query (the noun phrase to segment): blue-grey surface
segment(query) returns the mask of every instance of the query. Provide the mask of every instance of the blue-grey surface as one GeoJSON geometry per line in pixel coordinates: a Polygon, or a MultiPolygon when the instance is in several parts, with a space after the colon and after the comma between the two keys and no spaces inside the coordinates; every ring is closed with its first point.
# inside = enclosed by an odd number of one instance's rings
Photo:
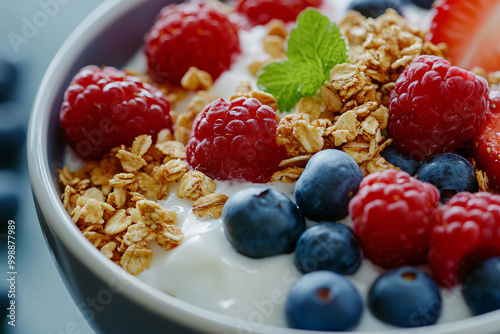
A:
{"type": "MultiPolygon", "coordinates": [[[[12,327],[4,320],[0,326],[0,333],[54,334],[69,333],[89,334],[93,332],[87,324],[67,291],[54,263],[42,234],[35,212],[30,189],[26,163],[26,152],[22,151],[11,163],[0,166],[2,168],[13,168],[18,172],[22,179],[19,189],[21,200],[21,206],[18,214],[13,219],[16,223],[16,263],[17,269],[16,296],[16,326],[12,327]]],[[[94,9],[100,4],[103,0],[0,0],[0,54],[15,62],[20,70],[20,75],[13,98],[20,103],[27,123],[33,100],[43,75],[51,60],[62,43],[75,27],[94,9]]],[[[6,256],[3,250],[0,259],[1,278],[6,276],[6,256]]],[[[5,247],[5,237],[0,241],[5,247]]]]}

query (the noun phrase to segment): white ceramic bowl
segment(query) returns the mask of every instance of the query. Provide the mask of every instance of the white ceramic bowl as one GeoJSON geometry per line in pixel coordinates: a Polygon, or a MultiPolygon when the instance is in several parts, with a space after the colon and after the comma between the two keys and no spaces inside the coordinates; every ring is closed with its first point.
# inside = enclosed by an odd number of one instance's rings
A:
{"type": "MultiPolygon", "coordinates": [[[[59,51],[46,72],[35,102],[29,128],[28,149],[29,169],[36,207],[42,228],[59,270],[70,292],[85,318],[96,332],[111,333],[211,333],[217,334],[234,333],[251,333],[246,327],[241,327],[237,320],[196,307],[165,294],[145,284],[120,268],[100,254],[79,231],[66,212],[60,199],[62,189],[58,183],[57,167],[61,169],[65,145],[58,124],[59,110],[65,89],[74,74],[85,65],[93,64],[120,67],[140,48],[143,38],[161,7],[170,1],[132,0],[128,1],[108,0],[101,5],[74,31],[59,51]]],[[[500,311],[462,321],[424,328],[395,330],[390,333],[441,333],[470,334],[500,333],[500,311]]],[[[263,326],[254,333],[318,333],[263,326]]]]}

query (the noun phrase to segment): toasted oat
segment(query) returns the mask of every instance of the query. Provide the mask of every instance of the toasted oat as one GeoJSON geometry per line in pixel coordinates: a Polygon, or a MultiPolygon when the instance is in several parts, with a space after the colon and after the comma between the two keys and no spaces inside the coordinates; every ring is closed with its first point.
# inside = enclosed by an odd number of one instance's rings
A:
{"type": "Polygon", "coordinates": [[[199,198],[193,204],[193,211],[198,217],[208,219],[216,219],[221,217],[222,210],[224,205],[228,198],[228,196],[222,194],[218,194],[212,193],[214,194],[209,194],[199,198]]]}
{"type": "Polygon", "coordinates": [[[285,50],[285,39],[282,37],[278,35],[269,35],[264,37],[263,42],[263,47],[264,51],[274,58],[280,58],[284,56],[285,50]]]}
{"type": "Polygon", "coordinates": [[[129,215],[128,217],[126,210],[122,209],[120,209],[107,221],[104,228],[104,232],[111,235],[120,233],[126,230],[132,223],[132,219],[129,215]]]}
{"type": "Polygon", "coordinates": [[[330,121],[321,119],[312,121],[308,114],[300,113],[293,113],[281,119],[278,126],[277,133],[276,142],[279,146],[283,146],[286,150],[289,157],[294,157],[306,154],[316,153],[323,148],[323,134],[326,128],[331,125],[330,121]]]}
{"type": "Polygon", "coordinates": [[[397,167],[396,167],[388,162],[381,156],[377,153],[374,157],[367,161],[364,161],[360,166],[364,176],[375,172],[379,172],[383,171],[387,169],[394,169],[401,170],[397,167]]]}
{"type": "Polygon", "coordinates": [[[152,252],[147,243],[143,242],[144,243],[136,243],[127,248],[120,261],[120,265],[126,270],[133,275],[137,275],[149,267],[153,256],[152,252]]]}
{"type": "Polygon", "coordinates": [[[58,168],[59,176],[59,181],[65,186],[69,186],[67,185],[73,186],[77,184],[77,183],[81,181],[81,179],[75,175],[74,174],[67,166],[64,166],[62,170],[58,168]]]}
{"type": "Polygon", "coordinates": [[[275,172],[272,176],[271,181],[272,182],[279,181],[287,183],[292,183],[297,181],[304,169],[305,168],[297,167],[288,167],[284,169],[285,170],[275,172]]]}
{"type": "Polygon", "coordinates": [[[271,57],[270,59],[264,60],[255,61],[249,64],[248,66],[248,70],[252,76],[257,76],[258,72],[262,69],[263,66],[272,61],[271,57]]]}
{"type": "MultiPolygon", "coordinates": [[[[252,89],[251,82],[247,80],[241,80],[243,81],[239,81],[235,89],[235,93],[251,93],[252,89]]],[[[231,96],[230,100],[234,99],[231,96]]]]}
{"type": "Polygon", "coordinates": [[[130,187],[135,181],[135,175],[131,173],[119,173],[115,175],[114,176],[114,177],[109,180],[109,184],[114,188],[121,188],[130,187]]]}
{"type": "Polygon", "coordinates": [[[122,165],[123,170],[130,173],[135,172],[139,170],[143,167],[147,165],[147,163],[141,156],[127,151],[123,149],[122,149],[118,151],[117,156],[119,158],[122,165]]]}
{"type": "Polygon", "coordinates": [[[212,87],[213,83],[212,76],[208,72],[199,69],[193,66],[191,66],[181,80],[181,86],[186,89],[191,90],[207,90],[212,87]]]}
{"type": "Polygon", "coordinates": [[[254,91],[244,92],[236,91],[229,99],[229,101],[233,101],[235,99],[243,96],[247,98],[254,98],[258,100],[261,104],[266,105],[272,108],[275,112],[278,111],[278,104],[276,98],[270,94],[262,91],[254,91]]]}
{"type": "Polygon", "coordinates": [[[80,196],[76,191],[75,189],[68,185],[66,185],[62,198],[63,205],[67,212],[70,213],[75,209],[77,201],[80,196]]]}
{"type": "Polygon", "coordinates": [[[164,129],[160,130],[157,136],[157,139],[156,144],[159,144],[164,142],[173,140],[173,138],[174,138],[171,130],[169,129],[164,129]]]}
{"type": "Polygon", "coordinates": [[[143,172],[140,172],[136,173],[136,178],[138,186],[138,192],[144,195],[146,198],[151,199],[157,199],[159,195],[160,185],[158,182],[156,182],[154,178],[148,174],[143,172]]]}
{"type": "Polygon", "coordinates": [[[185,173],[187,173],[189,169],[187,163],[179,159],[174,159],[176,160],[171,160],[164,164],[155,168],[153,171],[153,175],[156,181],[163,184],[179,180],[183,177],[185,173]]]}
{"type": "Polygon", "coordinates": [[[183,176],[177,189],[177,196],[180,198],[186,198],[194,201],[198,199],[203,196],[213,193],[216,189],[216,185],[214,181],[210,178],[204,174],[198,171],[190,171],[183,176]]]}
{"type": "Polygon", "coordinates": [[[182,232],[180,228],[175,225],[169,224],[161,224],[156,230],[156,243],[165,250],[169,250],[174,248],[178,246],[182,242],[184,237],[182,232]]]}
{"type": "Polygon", "coordinates": [[[104,239],[104,236],[99,233],[90,231],[86,231],[88,232],[84,232],[83,235],[96,247],[98,247],[104,239]]]}
{"type": "Polygon", "coordinates": [[[140,222],[139,223],[133,224],[128,227],[124,236],[122,242],[120,246],[120,250],[123,251],[132,245],[142,242],[146,241],[150,241],[156,239],[156,234],[150,227],[140,222]]]}
{"type": "Polygon", "coordinates": [[[85,197],[81,196],[77,200],[75,209],[72,211],[71,216],[74,222],[86,225],[98,224],[102,225],[104,221],[103,219],[104,211],[103,207],[100,202],[94,199],[89,199],[85,197]]]}
{"type": "Polygon", "coordinates": [[[86,189],[82,195],[90,199],[94,199],[100,202],[105,202],[106,200],[104,195],[101,190],[95,187],[91,187],[93,188],[86,189]]]}
{"type": "Polygon", "coordinates": [[[114,256],[114,252],[117,247],[117,246],[116,242],[112,241],[110,242],[109,242],[103,246],[102,246],[100,250],[106,257],[110,259],[114,256]]]}
{"type": "Polygon", "coordinates": [[[125,208],[125,206],[127,202],[127,197],[128,193],[126,189],[124,188],[115,188],[114,191],[109,194],[107,199],[107,203],[115,207],[120,209],[125,208]]]}
{"type": "Polygon", "coordinates": [[[156,144],[156,148],[161,152],[167,157],[170,159],[186,159],[185,146],[183,143],[176,141],[167,141],[162,143],[156,144]]]}
{"type": "Polygon", "coordinates": [[[296,111],[299,113],[304,113],[309,115],[312,120],[318,119],[324,111],[324,105],[320,104],[322,103],[316,99],[312,97],[305,97],[300,99],[296,106],[296,111]]]}
{"type": "Polygon", "coordinates": [[[285,23],[281,20],[277,19],[271,19],[266,25],[266,26],[268,30],[268,34],[269,36],[273,36],[273,35],[281,37],[282,39],[286,39],[288,35],[288,31],[287,31],[285,23]]]}
{"type": "Polygon", "coordinates": [[[153,226],[163,224],[175,224],[177,218],[177,214],[174,211],[165,209],[159,204],[156,202],[148,200],[141,200],[136,203],[137,210],[141,216],[141,222],[148,226],[153,226]]]}
{"type": "Polygon", "coordinates": [[[489,184],[489,180],[487,175],[484,171],[476,169],[475,174],[476,174],[476,178],[478,183],[479,191],[484,192],[489,192],[490,190],[489,184]]]}
{"type": "Polygon", "coordinates": [[[148,135],[141,135],[137,137],[136,137],[132,144],[132,146],[130,152],[137,155],[142,156],[148,151],[152,144],[152,137],[148,135]]]}
{"type": "Polygon", "coordinates": [[[301,156],[294,157],[292,158],[286,159],[280,162],[279,166],[280,168],[295,167],[305,167],[307,163],[313,155],[303,155],[301,156]]]}
{"type": "Polygon", "coordinates": [[[191,99],[188,106],[188,110],[190,113],[197,114],[201,112],[204,108],[207,105],[215,100],[215,98],[211,96],[205,91],[198,91],[195,96],[191,99]]]}

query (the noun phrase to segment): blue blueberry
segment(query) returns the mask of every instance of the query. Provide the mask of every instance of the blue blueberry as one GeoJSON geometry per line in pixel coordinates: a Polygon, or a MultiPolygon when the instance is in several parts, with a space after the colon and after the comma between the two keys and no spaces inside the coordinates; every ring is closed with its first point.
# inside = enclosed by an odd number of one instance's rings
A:
{"type": "Polygon", "coordinates": [[[24,118],[18,105],[11,102],[0,103],[0,139],[0,150],[2,153],[0,160],[2,163],[9,162],[14,157],[23,149],[26,133],[24,118]]]}
{"type": "Polygon", "coordinates": [[[300,237],[297,243],[295,251],[295,263],[297,267],[301,272],[306,273],[319,270],[329,270],[344,275],[353,274],[359,267],[362,259],[359,245],[356,237],[352,230],[347,226],[339,223],[321,223],[307,229],[300,237]]]}
{"type": "Polygon", "coordinates": [[[13,172],[9,170],[0,170],[0,233],[6,232],[8,220],[14,220],[19,206],[19,197],[18,193],[19,185],[19,179],[17,175],[13,172]]]}
{"type": "Polygon", "coordinates": [[[294,193],[297,204],[304,215],[308,218],[315,221],[338,221],[348,216],[348,204],[350,200],[357,192],[361,181],[363,177],[360,169],[357,163],[347,154],[339,150],[331,149],[318,152],[310,159],[300,177],[296,183],[294,193]]]}
{"type": "Polygon", "coordinates": [[[474,167],[466,159],[459,155],[452,153],[444,153],[432,157],[422,163],[421,167],[417,171],[418,179],[424,182],[428,182],[437,187],[440,192],[440,198],[442,203],[447,202],[452,196],[461,191],[465,191],[473,193],[478,191],[478,185],[474,167]]]}
{"type": "Polygon", "coordinates": [[[286,302],[286,316],[288,324],[292,328],[308,330],[329,331],[343,331],[351,329],[357,325],[363,312],[363,304],[360,296],[357,290],[348,279],[341,275],[330,271],[316,271],[304,275],[292,288],[289,293],[286,302]]]}
{"type": "Polygon", "coordinates": [[[420,161],[412,159],[404,154],[400,153],[391,146],[388,146],[382,153],[381,151],[381,156],[388,162],[413,176],[416,172],[419,167],[420,167],[421,163],[420,161]]]}
{"type": "Polygon", "coordinates": [[[434,4],[435,0],[411,0],[411,2],[420,7],[426,9],[431,9],[433,4],[434,4]]]}
{"type": "Polygon", "coordinates": [[[475,314],[481,314],[500,309],[500,257],[493,257],[483,262],[468,275],[466,277],[463,282],[463,293],[466,303],[475,314]]]}
{"type": "Polygon", "coordinates": [[[224,206],[222,215],[225,233],[228,240],[237,251],[252,258],[259,258],[293,252],[298,239],[305,229],[305,221],[297,206],[285,195],[274,188],[259,186],[241,190],[230,197],[224,206]]]}
{"type": "Polygon", "coordinates": [[[1,57],[0,58],[0,102],[6,101],[11,99],[17,77],[17,69],[14,64],[1,57]]]}
{"type": "Polygon", "coordinates": [[[434,281],[421,271],[415,268],[409,267],[403,267],[396,269],[390,270],[376,280],[370,289],[368,299],[368,305],[373,315],[382,321],[400,327],[419,327],[435,324],[441,314],[442,306],[442,302],[439,290],[434,281]]]}
{"type": "Polygon", "coordinates": [[[401,0],[354,0],[349,4],[348,9],[357,11],[366,17],[376,18],[384,13],[389,8],[396,10],[402,16],[402,9],[403,5],[401,0]]]}

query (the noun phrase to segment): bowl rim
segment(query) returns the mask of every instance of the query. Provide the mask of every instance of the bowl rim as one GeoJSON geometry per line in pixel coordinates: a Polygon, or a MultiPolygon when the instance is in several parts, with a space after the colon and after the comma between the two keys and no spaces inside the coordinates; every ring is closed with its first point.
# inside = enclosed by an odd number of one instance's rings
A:
{"type": "MultiPolygon", "coordinates": [[[[104,257],[96,248],[92,246],[75,226],[61,203],[59,190],[55,186],[51,171],[51,164],[48,160],[48,132],[50,119],[51,105],[59,92],[56,88],[61,86],[70,67],[85,47],[101,32],[103,28],[134,8],[150,0],[106,0],[92,11],[69,36],[58,51],[45,73],[42,80],[34,102],[29,124],[27,145],[28,165],[33,194],[46,221],[48,226],[69,251],[94,274],[108,284],[120,284],[127,287],[120,293],[140,306],[169,320],[200,332],[233,333],[239,328],[237,319],[201,308],[165,294],[141,281],[104,257]]],[[[500,328],[500,310],[492,313],[453,322],[426,327],[425,331],[429,333],[470,333],[470,330],[485,330],[485,332],[500,328]]],[[[321,333],[262,325],[254,329],[254,333],[321,333]]],[[[395,329],[392,333],[419,333],[421,328],[412,329],[395,329]]],[[[366,334],[389,333],[386,331],[375,331],[373,332],[357,332],[366,334]]]]}

